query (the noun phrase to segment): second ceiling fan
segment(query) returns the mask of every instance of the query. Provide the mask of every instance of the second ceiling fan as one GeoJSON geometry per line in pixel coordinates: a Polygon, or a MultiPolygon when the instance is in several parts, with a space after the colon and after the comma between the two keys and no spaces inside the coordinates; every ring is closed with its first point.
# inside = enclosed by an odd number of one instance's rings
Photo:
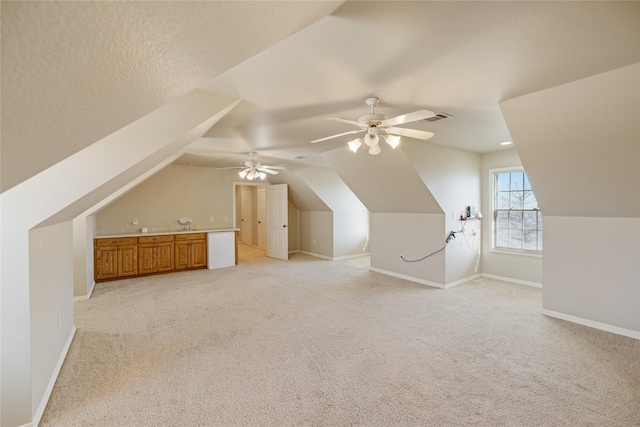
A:
{"type": "Polygon", "coordinates": [[[380,101],[377,97],[366,98],[365,102],[370,108],[370,114],[360,117],[357,121],[340,118],[328,118],[328,120],[340,122],[357,126],[359,129],[322,138],[311,141],[311,143],[315,143],[351,134],[366,132],[365,137],[354,139],[348,143],[349,148],[355,153],[364,143],[369,147],[369,154],[376,155],[380,153],[381,149],[379,145],[379,132],[382,131],[386,133],[385,141],[395,149],[398,146],[401,136],[425,140],[429,139],[434,136],[434,133],[426,131],[397,127],[395,126],[426,119],[436,116],[434,112],[424,109],[390,118],[383,114],[376,114],[374,109],[380,101]]]}
{"type": "Polygon", "coordinates": [[[263,165],[254,158],[256,154],[254,151],[250,153],[251,159],[239,164],[244,166],[239,166],[216,168],[219,169],[243,169],[239,172],[239,176],[244,179],[245,178],[249,180],[260,179],[264,180],[266,178],[266,174],[277,175],[279,170],[285,169],[283,167],[277,166],[273,166],[263,165]]]}

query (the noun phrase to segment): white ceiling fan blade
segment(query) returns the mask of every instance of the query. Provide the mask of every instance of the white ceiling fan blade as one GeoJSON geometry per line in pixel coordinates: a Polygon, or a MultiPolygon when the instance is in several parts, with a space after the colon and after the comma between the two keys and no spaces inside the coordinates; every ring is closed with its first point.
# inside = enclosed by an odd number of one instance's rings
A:
{"type": "Polygon", "coordinates": [[[340,118],[327,118],[327,120],[335,121],[339,122],[353,125],[357,126],[361,128],[366,127],[367,125],[363,123],[357,121],[340,118]]]}
{"type": "Polygon", "coordinates": [[[223,169],[243,169],[246,167],[242,166],[239,166],[235,167],[217,167],[216,169],[220,170],[223,169]]]}
{"type": "Polygon", "coordinates": [[[382,126],[393,126],[397,125],[416,121],[421,120],[435,116],[435,113],[429,110],[423,109],[425,110],[420,110],[410,113],[394,117],[386,120],[382,122],[382,126]]]}
{"type": "Polygon", "coordinates": [[[275,169],[285,169],[284,167],[278,166],[263,165],[259,166],[262,168],[275,169]]]}
{"type": "Polygon", "coordinates": [[[355,131],[351,131],[338,134],[323,138],[311,141],[311,143],[315,143],[331,139],[339,137],[346,135],[353,134],[357,133],[364,132],[364,130],[353,130],[355,131]]]}
{"type": "Polygon", "coordinates": [[[274,170],[268,169],[262,166],[258,166],[260,167],[256,167],[256,171],[257,169],[258,171],[274,175],[278,175],[276,174],[280,173],[274,170]]]}
{"type": "Polygon", "coordinates": [[[389,134],[393,134],[413,138],[424,140],[428,140],[434,136],[434,133],[426,131],[394,127],[384,129],[384,131],[389,134]]]}

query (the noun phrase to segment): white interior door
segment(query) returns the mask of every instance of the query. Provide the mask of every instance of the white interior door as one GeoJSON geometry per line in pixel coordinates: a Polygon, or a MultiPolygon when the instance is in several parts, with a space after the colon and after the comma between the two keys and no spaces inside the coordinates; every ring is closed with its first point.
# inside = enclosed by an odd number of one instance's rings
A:
{"type": "Polygon", "coordinates": [[[241,239],[243,244],[252,245],[252,211],[251,192],[251,188],[247,186],[243,186],[241,189],[241,239]]]}
{"type": "Polygon", "coordinates": [[[270,257],[286,260],[288,260],[288,191],[287,184],[269,185],[266,193],[267,205],[267,246],[266,255],[270,257]]]}
{"type": "Polygon", "coordinates": [[[266,187],[259,187],[258,190],[258,247],[263,250],[266,250],[266,244],[267,236],[266,231],[267,227],[266,210],[266,187]]]}

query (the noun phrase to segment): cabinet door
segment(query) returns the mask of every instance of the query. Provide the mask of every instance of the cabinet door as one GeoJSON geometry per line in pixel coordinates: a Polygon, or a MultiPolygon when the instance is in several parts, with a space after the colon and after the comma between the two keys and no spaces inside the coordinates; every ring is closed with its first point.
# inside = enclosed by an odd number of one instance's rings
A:
{"type": "Polygon", "coordinates": [[[177,270],[189,268],[190,264],[190,241],[176,241],[174,247],[175,256],[175,260],[174,269],[177,270]]]}
{"type": "Polygon", "coordinates": [[[202,267],[207,265],[207,245],[206,240],[195,240],[191,242],[191,260],[190,267],[202,267]]]}
{"type": "Polygon", "coordinates": [[[163,243],[158,243],[156,247],[156,267],[157,271],[170,271],[174,270],[174,242],[165,242],[163,243]]]}
{"type": "Polygon", "coordinates": [[[118,277],[124,277],[129,276],[136,275],[138,270],[137,249],[137,245],[124,245],[118,247],[117,255],[118,273],[118,277]]]}
{"type": "Polygon", "coordinates": [[[94,276],[96,280],[108,279],[117,277],[117,247],[96,247],[95,250],[94,276]]]}
{"type": "Polygon", "coordinates": [[[153,273],[157,271],[157,262],[156,245],[152,243],[153,244],[138,244],[138,274],[142,274],[153,273]]]}

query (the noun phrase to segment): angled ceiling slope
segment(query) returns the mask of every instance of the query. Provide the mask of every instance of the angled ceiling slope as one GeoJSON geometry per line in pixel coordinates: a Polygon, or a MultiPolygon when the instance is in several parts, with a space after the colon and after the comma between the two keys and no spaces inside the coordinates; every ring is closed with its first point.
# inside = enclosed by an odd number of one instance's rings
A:
{"type": "Polygon", "coordinates": [[[2,106],[2,192],[12,187],[74,153],[88,146],[197,87],[206,80],[214,77],[331,13],[341,2],[3,2],[1,6],[2,72],[1,102],[2,106]]]}

